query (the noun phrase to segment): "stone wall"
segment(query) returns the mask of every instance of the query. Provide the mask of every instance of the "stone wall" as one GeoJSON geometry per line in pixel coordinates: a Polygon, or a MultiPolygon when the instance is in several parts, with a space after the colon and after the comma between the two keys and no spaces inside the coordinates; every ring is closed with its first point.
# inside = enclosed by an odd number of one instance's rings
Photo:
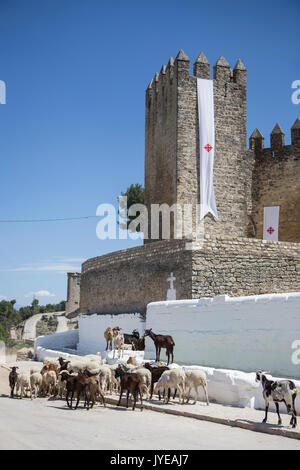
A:
{"type": "Polygon", "coordinates": [[[255,162],[253,176],[252,196],[253,198],[253,210],[252,214],[256,233],[256,238],[263,238],[263,231],[264,206],[280,206],[279,223],[279,241],[289,241],[300,242],[300,139],[296,140],[296,136],[292,136],[292,145],[284,146],[284,134],[280,127],[276,125],[271,134],[271,148],[264,148],[264,141],[263,137],[258,135],[256,138],[256,147],[253,151],[255,162]]]}
{"type": "MultiPolygon", "coordinates": [[[[194,221],[196,206],[200,202],[199,173],[199,146],[197,96],[197,77],[210,79],[210,65],[202,53],[194,64],[194,76],[189,75],[190,60],[181,50],[175,60],[171,58],[167,66],[163,66],[160,73],[155,75],[146,92],[146,127],[145,150],[145,186],[146,202],[149,212],[150,204],[193,204],[194,221]]],[[[205,232],[215,235],[247,236],[247,200],[245,189],[247,175],[245,169],[247,162],[246,141],[246,70],[242,62],[238,61],[233,71],[222,56],[214,66],[215,150],[214,183],[219,219],[215,221],[209,214],[205,219],[205,232]]],[[[196,232],[196,226],[194,222],[192,232],[196,232]]]]}
{"type": "Polygon", "coordinates": [[[172,271],[176,278],[174,286],[177,292],[177,299],[193,299],[205,296],[211,297],[221,294],[236,296],[300,291],[300,244],[267,241],[243,238],[224,238],[205,238],[201,249],[186,250],[185,240],[161,241],[121,251],[90,259],[82,264],[80,309],[81,313],[145,313],[148,302],[166,300],[169,286],[167,279],[172,271]]]}
{"type": "Polygon", "coordinates": [[[80,289],[81,273],[68,273],[68,282],[67,293],[66,312],[66,316],[70,315],[70,314],[78,311],[80,303],[80,289]]]}

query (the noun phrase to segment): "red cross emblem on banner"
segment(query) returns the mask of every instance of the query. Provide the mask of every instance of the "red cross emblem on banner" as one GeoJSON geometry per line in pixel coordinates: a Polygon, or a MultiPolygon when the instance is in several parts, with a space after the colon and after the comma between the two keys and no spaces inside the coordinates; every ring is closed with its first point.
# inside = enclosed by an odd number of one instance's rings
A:
{"type": "Polygon", "coordinates": [[[270,226],[267,230],[267,231],[271,236],[272,234],[275,230],[273,229],[274,228],[270,226]]]}
{"type": "Polygon", "coordinates": [[[204,149],[208,151],[206,152],[210,152],[211,151],[213,147],[209,144],[208,144],[203,148],[206,148],[204,149]]]}

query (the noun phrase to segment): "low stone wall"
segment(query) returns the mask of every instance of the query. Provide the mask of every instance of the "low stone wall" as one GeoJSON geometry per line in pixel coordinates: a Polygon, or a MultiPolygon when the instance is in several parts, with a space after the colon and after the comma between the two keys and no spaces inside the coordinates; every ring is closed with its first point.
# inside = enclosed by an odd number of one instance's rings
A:
{"type": "Polygon", "coordinates": [[[206,237],[203,241],[201,248],[194,250],[186,250],[186,240],[172,240],[155,242],[129,249],[119,251],[87,260],[82,266],[80,305],[80,312],[85,313],[128,313],[139,312],[145,315],[147,303],[166,300],[169,283],[167,279],[172,271],[176,277],[175,286],[178,300],[225,294],[235,296],[300,291],[300,244],[243,238],[206,237]]]}

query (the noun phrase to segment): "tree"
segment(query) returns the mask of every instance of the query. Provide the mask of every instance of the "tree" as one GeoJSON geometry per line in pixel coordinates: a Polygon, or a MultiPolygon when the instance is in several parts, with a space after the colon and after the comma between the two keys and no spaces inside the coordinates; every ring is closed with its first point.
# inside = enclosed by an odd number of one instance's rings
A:
{"type": "MultiPolygon", "coordinates": [[[[136,184],[131,184],[125,192],[121,192],[121,196],[127,196],[127,210],[123,218],[125,222],[120,222],[120,227],[125,230],[129,230],[128,229],[130,222],[136,218],[138,214],[134,216],[128,215],[128,210],[132,205],[137,204],[144,204],[145,196],[145,192],[143,186],[138,183],[136,184]]],[[[122,200],[122,198],[119,199],[119,203],[122,213],[125,209],[125,205],[122,200]]],[[[135,229],[138,233],[140,230],[140,225],[135,229]]],[[[123,214],[120,215],[123,216],[123,214]]]]}

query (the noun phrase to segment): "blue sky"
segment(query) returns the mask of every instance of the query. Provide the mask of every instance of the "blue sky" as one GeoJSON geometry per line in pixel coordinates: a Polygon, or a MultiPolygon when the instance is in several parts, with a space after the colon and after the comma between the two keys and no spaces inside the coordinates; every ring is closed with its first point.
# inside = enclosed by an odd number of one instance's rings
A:
{"type": "MultiPolygon", "coordinates": [[[[202,50],[212,65],[223,54],[232,67],[240,56],[248,70],[248,137],[256,126],[261,130],[269,146],[269,134],[278,120],[286,135],[286,142],[290,144],[290,127],[300,114],[300,106],[291,103],[291,83],[300,78],[299,61],[299,36],[300,2],[296,0],[279,0],[242,2],[237,0],[185,1],[164,1],[155,4],[143,1],[107,2],[95,0],[0,0],[0,80],[6,81],[7,103],[0,106],[1,137],[0,142],[1,174],[0,197],[0,219],[32,219],[74,217],[95,215],[99,203],[115,203],[118,195],[130,184],[144,181],[144,91],[155,72],[182,48],[193,62],[202,50]]],[[[138,244],[131,240],[99,240],[96,236],[96,218],[68,222],[0,223],[0,298],[16,298],[19,305],[29,304],[35,292],[42,303],[55,302],[66,297],[66,272],[80,270],[81,260],[138,244]]]]}

